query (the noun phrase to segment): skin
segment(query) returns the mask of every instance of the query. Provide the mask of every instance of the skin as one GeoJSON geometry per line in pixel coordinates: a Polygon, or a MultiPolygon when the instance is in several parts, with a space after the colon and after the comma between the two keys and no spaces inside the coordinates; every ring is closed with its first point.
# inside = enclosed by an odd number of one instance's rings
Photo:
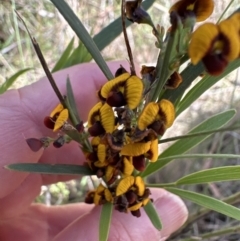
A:
{"type": "MultiPolygon", "coordinates": [[[[0,158],[0,240],[10,241],[17,240],[36,241],[51,241],[82,240],[89,241],[98,240],[98,229],[101,207],[81,203],[49,207],[45,205],[32,203],[40,191],[41,185],[45,185],[75,178],[71,176],[46,175],[23,173],[6,170],[4,166],[12,163],[23,162],[38,163],[81,164],[85,161],[82,153],[75,143],[68,144],[59,149],[52,147],[36,152],[31,151],[25,141],[26,138],[39,138],[45,136],[57,136],[43,125],[43,120],[59,102],[47,79],[43,79],[29,86],[16,90],[11,90],[0,96],[0,141],[1,145],[0,158]]],[[[160,232],[154,228],[143,210],[140,218],[134,217],[130,214],[120,213],[114,210],[110,229],[109,240],[165,240],[171,233],[175,231],[186,221],[188,213],[186,207],[180,198],[162,189],[151,189],[154,203],[163,223],[163,228],[160,232]]],[[[69,75],[82,119],[86,121],[89,110],[97,101],[96,91],[107,81],[96,64],[81,64],[55,73],[54,78],[62,94],[66,93],[65,86],[67,75],[69,75]]],[[[113,74],[121,64],[128,70],[128,62],[110,62],[109,66],[113,74]]]]}

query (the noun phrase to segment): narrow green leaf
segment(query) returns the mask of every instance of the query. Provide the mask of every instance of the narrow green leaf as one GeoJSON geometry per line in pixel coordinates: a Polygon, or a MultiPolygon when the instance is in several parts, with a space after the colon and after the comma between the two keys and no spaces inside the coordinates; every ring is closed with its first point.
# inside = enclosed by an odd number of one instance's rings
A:
{"type": "Polygon", "coordinates": [[[237,208],[224,202],[205,195],[193,192],[180,189],[176,188],[169,187],[164,189],[179,196],[184,199],[190,200],[192,202],[209,209],[220,213],[233,218],[237,220],[240,220],[240,209],[237,208]]]}
{"type": "Polygon", "coordinates": [[[69,6],[65,1],[61,0],[51,0],[51,1],[56,7],[68,23],[79,38],[83,43],[98,65],[99,67],[105,75],[108,80],[112,79],[114,78],[111,72],[103,58],[100,52],[95,43],[87,31],[82,23],[69,6]]]}
{"type": "Polygon", "coordinates": [[[162,224],[159,216],[155,208],[153,203],[150,201],[143,207],[146,213],[151,221],[153,225],[157,230],[161,230],[162,228],[162,224]]]}
{"type": "Polygon", "coordinates": [[[109,232],[110,228],[112,213],[113,208],[113,204],[111,203],[105,203],[102,207],[100,219],[99,228],[99,241],[107,241],[108,239],[109,232]]]}
{"type": "Polygon", "coordinates": [[[217,76],[211,76],[207,75],[206,77],[202,78],[202,80],[191,89],[182,100],[177,107],[177,115],[178,115],[182,112],[188,107],[197,99],[207,90],[216,83],[223,78],[228,74],[240,66],[240,58],[229,63],[227,67],[223,73],[221,75],[217,76]]]}
{"type": "Polygon", "coordinates": [[[240,155],[230,154],[183,154],[179,155],[165,157],[163,157],[162,156],[161,161],[167,161],[175,159],[177,160],[184,159],[191,159],[198,158],[198,159],[195,159],[199,161],[199,159],[200,158],[204,158],[221,159],[229,159],[240,158],[240,155]]]}
{"type": "Polygon", "coordinates": [[[71,54],[67,60],[66,63],[64,67],[65,68],[78,64],[91,61],[92,59],[92,57],[84,45],[80,40],[78,46],[71,54]]]}
{"type": "Polygon", "coordinates": [[[45,174],[49,174],[66,175],[93,175],[92,171],[89,167],[85,166],[76,165],[62,164],[50,164],[30,163],[17,163],[15,164],[11,164],[7,166],[5,166],[5,168],[16,171],[25,172],[29,172],[45,174]]]}
{"type": "Polygon", "coordinates": [[[8,90],[8,88],[10,88],[12,84],[16,81],[19,76],[32,69],[33,68],[26,68],[24,69],[23,69],[19,71],[6,80],[0,87],[0,94],[2,94],[8,90]]]}
{"type": "MultiPolygon", "coordinates": [[[[186,152],[191,149],[195,146],[203,141],[209,136],[212,134],[207,134],[205,135],[198,136],[196,137],[188,138],[180,140],[177,141],[168,148],[161,154],[156,162],[149,165],[141,175],[143,177],[147,176],[159,170],[166,165],[171,162],[172,158],[171,160],[162,160],[162,158],[166,158],[170,156],[179,155],[180,155],[186,152]]],[[[221,127],[226,124],[232,119],[235,114],[235,110],[228,110],[228,111],[215,115],[211,117],[190,131],[189,134],[203,131],[207,131],[214,130],[221,127]]]]}
{"type": "Polygon", "coordinates": [[[66,84],[67,94],[67,100],[69,104],[72,111],[70,112],[73,113],[78,123],[80,123],[81,120],[78,113],[76,102],[74,96],[74,95],[71,84],[69,78],[68,76],[66,84]]]}
{"type": "Polygon", "coordinates": [[[64,51],[58,61],[55,65],[53,69],[52,68],[52,73],[64,68],[65,68],[68,58],[73,49],[74,39],[74,37],[73,37],[64,51]]]}
{"type": "Polygon", "coordinates": [[[187,175],[177,180],[176,183],[177,185],[188,184],[197,184],[202,183],[217,182],[222,181],[239,180],[240,178],[240,166],[223,166],[225,167],[220,167],[208,169],[209,170],[204,170],[187,175]]]}
{"type": "MultiPolygon", "coordinates": [[[[104,49],[107,46],[118,36],[122,33],[122,31],[121,16],[104,28],[97,34],[93,37],[93,39],[100,51],[104,49]]],[[[147,0],[142,3],[142,7],[146,10],[147,10],[152,6],[155,1],[156,0],[147,0]]],[[[126,21],[126,27],[127,27],[134,23],[129,21],[126,21]]]]}

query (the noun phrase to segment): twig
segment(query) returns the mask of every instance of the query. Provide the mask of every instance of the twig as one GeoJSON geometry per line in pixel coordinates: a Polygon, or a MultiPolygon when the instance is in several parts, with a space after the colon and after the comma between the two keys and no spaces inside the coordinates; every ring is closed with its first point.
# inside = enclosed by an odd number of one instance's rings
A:
{"type": "Polygon", "coordinates": [[[132,53],[128,38],[128,35],[127,34],[125,20],[126,16],[125,12],[126,6],[125,0],[122,0],[121,12],[122,24],[123,31],[125,42],[127,49],[128,54],[130,63],[131,75],[136,75],[135,67],[132,53]]]}
{"type": "Polygon", "coordinates": [[[48,79],[60,102],[65,106],[65,102],[64,99],[57,86],[49,69],[46,62],[44,57],[38,44],[35,38],[31,36],[31,35],[28,29],[26,24],[22,18],[21,17],[19,13],[15,10],[15,12],[23,24],[26,29],[28,34],[30,38],[34,48],[43,68],[48,79]]]}

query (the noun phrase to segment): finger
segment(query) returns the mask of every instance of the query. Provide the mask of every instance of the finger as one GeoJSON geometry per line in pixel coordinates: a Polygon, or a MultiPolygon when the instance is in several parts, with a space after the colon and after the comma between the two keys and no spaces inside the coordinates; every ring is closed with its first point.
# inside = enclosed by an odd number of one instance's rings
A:
{"type": "MultiPolygon", "coordinates": [[[[0,198],[4,197],[10,193],[24,181],[28,174],[12,172],[4,169],[3,166],[13,163],[30,162],[34,163],[38,161],[43,152],[42,150],[36,152],[32,152],[26,143],[24,138],[40,138],[47,135],[53,136],[52,131],[49,131],[43,124],[43,118],[48,115],[59,102],[48,81],[45,77],[43,80],[18,90],[9,91],[0,96],[0,114],[1,118],[0,133],[1,131],[0,140],[2,151],[0,154],[0,198]]],[[[86,119],[87,113],[97,99],[95,93],[106,80],[97,64],[87,64],[77,65],[67,69],[55,73],[54,77],[57,81],[59,87],[63,94],[66,94],[66,88],[65,88],[67,76],[69,75],[80,110],[82,117],[86,119]]],[[[69,163],[82,164],[83,160],[78,147],[71,144],[65,150],[67,154],[63,155],[63,151],[56,150],[52,148],[48,151],[44,151],[44,155],[40,161],[47,163],[69,163]]],[[[114,73],[121,63],[127,68],[127,62],[118,61],[118,62],[109,63],[109,67],[114,73]]],[[[45,183],[51,183],[59,178],[53,176],[51,182],[51,176],[45,183]]],[[[61,176],[60,180],[66,180],[66,177],[61,176]]]]}
{"type": "MultiPolygon", "coordinates": [[[[42,182],[40,175],[36,174],[29,174],[25,179],[17,188],[8,195],[0,199],[0,223],[2,219],[3,220],[6,220],[19,215],[24,212],[29,206],[35,198],[40,193],[40,189],[42,182]]],[[[9,185],[7,184],[5,183],[5,185],[9,185]]]]}
{"type": "MultiPolygon", "coordinates": [[[[141,218],[136,218],[130,214],[120,213],[116,211],[113,212],[109,236],[109,241],[120,240],[127,240],[131,241],[140,240],[149,240],[153,241],[162,240],[160,241],[166,240],[169,235],[180,227],[187,219],[187,211],[186,207],[181,199],[173,194],[161,189],[152,189],[154,204],[158,212],[163,224],[163,229],[159,231],[155,229],[142,208],[141,213],[141,218]]],[[[98,240],[99,224],[101,207],[95,207],[91,211],[73,222],[55,237],[54,241],[58,241],[73,240],[77,241],[83,240],[87,241],[98,240]]]]}
{"type": "Polygon", "coordinates": [[[92,209],[92,205],[88,205],[83,203],[84,204],[71,204],[59,206],[55,206],[47,207],[46,205],[36,204],[31,205],[27,211],[20,215],[13,218],[9,218],[4,220],[0,220],[0,240],[15,241],[17,236],[17,240],[24,240],[45,241],[49,241],[53,239],[56,235],[68,225],[76,219],[92,209]]]}

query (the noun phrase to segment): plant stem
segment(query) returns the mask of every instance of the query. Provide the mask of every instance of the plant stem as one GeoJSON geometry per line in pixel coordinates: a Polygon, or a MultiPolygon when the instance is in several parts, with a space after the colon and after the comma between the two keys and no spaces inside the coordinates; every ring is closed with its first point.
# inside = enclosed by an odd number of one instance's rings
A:
{"type": "Polygon", "coordinates": [[[125,20],[126,16],[125,12],[126,6],[125,0],[122,0],[121,11],[122,26],[125,42],[129,58],[130,63],[131,75],[136,75],[135,67],[132,53],[128,38],[127,32],[126,29],[126,25],[125,20]]]}
{"type": "Polygon", "coordinates": [[[170,66],[169,66],[172,59],[172,54],[176,44],[177,34],[178,36],[178,30],[169,33],[169,36],[166,37],[165,41],[166,41],[161,51],[159,55],[157,64],[156,69],[157,72],[156,75],[157,86],[156,86],[155,90],[150,97],[149,101],[157,101],[162,90],[167,80],[173,71],[174,70],[170,70],[170,66]]]}
{"type": "Polygon", "coordinates": [[[31,35],[24,21],[18,13],[19,12],[15,11],[17,15],[22,22],[25,27],[30,38],[34,48],[43,68],[48,79],[60,102],[66,107],[64,99],[57,86],[49,69],[46,62],[44,57],[38,44],[35,38],[31,36],[31,35]]]}
{"type": "MultiPolygon", "coordinates": [[[[177,237],[188,227],[197,220],[213,211],[205,208],[201,208],[196,212],[190,215],[184,225],[178,230],[172,234],[169,238],[170,240],[177,237]]],[[[235,204],[239,202],[240,202],[240,192],[238,192],[222,200],[224,202],[228,204],[234,205],[235,204]]],[[[187,241],[188,239],[185,240],[185,239],[181,241],[187,241]]]]}

